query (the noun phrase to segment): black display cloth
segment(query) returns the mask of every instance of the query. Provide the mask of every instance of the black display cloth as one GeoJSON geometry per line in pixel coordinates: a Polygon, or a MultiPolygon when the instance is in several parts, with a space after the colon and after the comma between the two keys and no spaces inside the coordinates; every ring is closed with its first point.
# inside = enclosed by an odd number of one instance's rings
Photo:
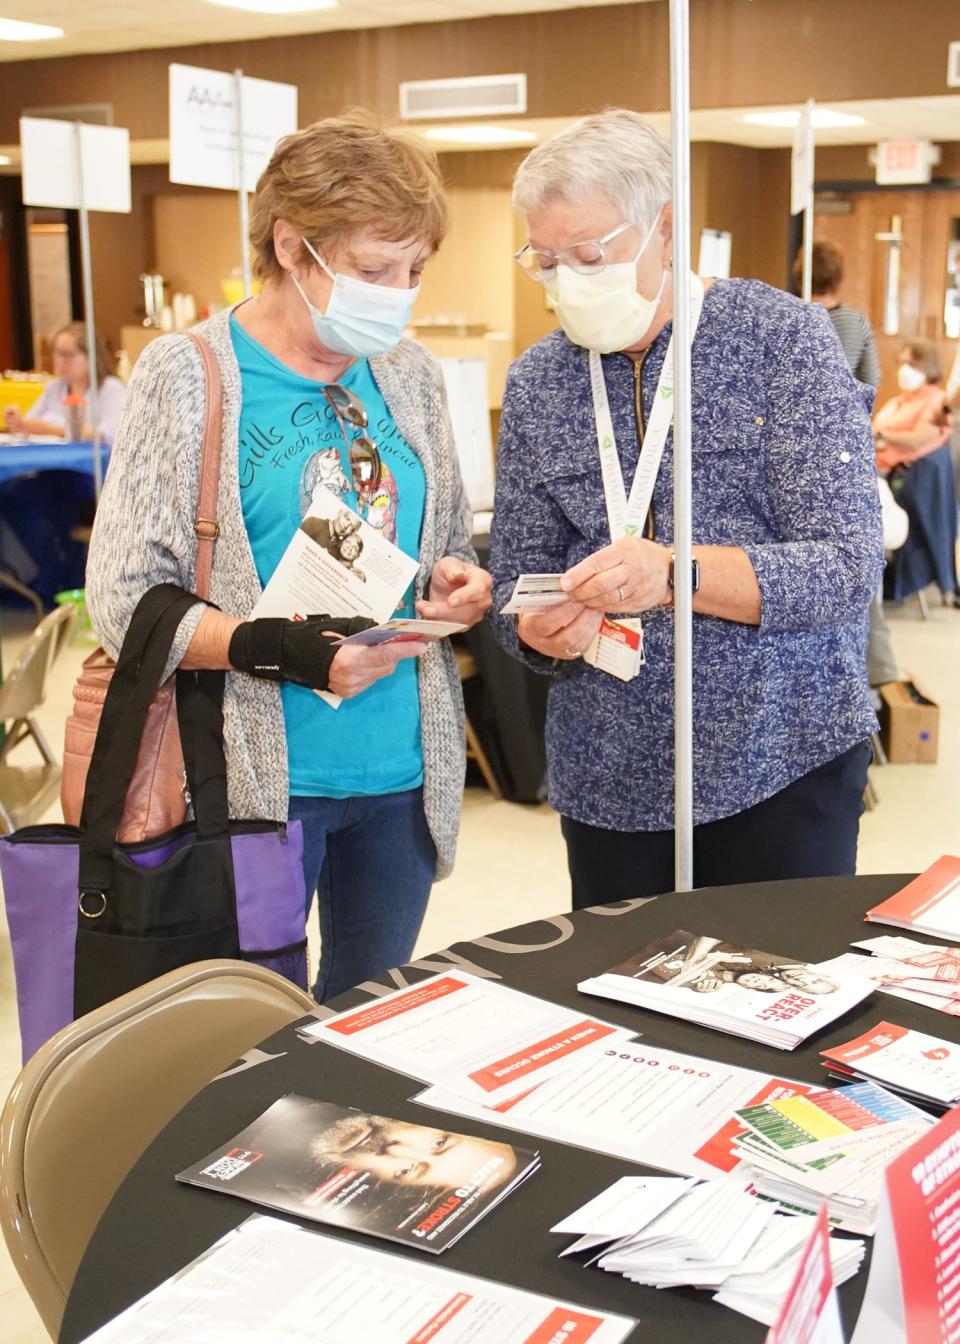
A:
{"type": "MultiPolygon", "coordinates": [[[[884,875],[715,888],[563,914],[457,945],[380,979],[380,994],[457,967],[631,1027],[648,1043],[808,1082],[826,1083],[819,1050],[852,1038],[884,1019],[960,1042],[958,1019],[877,993],[796,1051],[787,1052],[630,1007],[577,994],[577,981],[606,970],[659,935],[681,928],[813,962],[845,952],[852,941],[893,930],[864,923],[863,912],[904,885],[909,877],[884,875]]],[[[424,1085],[318,1042],[307,1045],[289,1026],[244,1058],[251,1066],[209,1083],[166,1128],[128,1174],[91,1240],[69,1298],[59,1341],[74,1344],[184,1266],[256,1210],[243,1201],[175,1183],[174,1174],[224,1143],[287,1092],[500,1139],[509,1131],[429,1110],[409,1101],[424,1085]]],[[[688,1289],[658,1291],[557,1256],[570,1239],[552,1235],[549,1228],[623,1175],[640,1170],[626,1161],[518,1133],[513,1142],[541,1149],[543,1168],[439,1260],[443,1266],[638,1319],[632,1340],[710,1341],[714,1344],[760,1344],[765,1328],[713,1302],[709,1293],[688,1289]]],[[[840,1293],[847,1332],[854,1325],[866,1284],[867,1265],[840,1293]]],[[[377,994],[371,986],[346,992],[332,1003],[339,1010],[371,1001],[377,994]]],[[[357,1234],[325,1227],[322,1235],[351,1239],[357,1234]]],[[[417,1256],[417,1252],[378,1243],[392,1254],[417,1256]]]]}

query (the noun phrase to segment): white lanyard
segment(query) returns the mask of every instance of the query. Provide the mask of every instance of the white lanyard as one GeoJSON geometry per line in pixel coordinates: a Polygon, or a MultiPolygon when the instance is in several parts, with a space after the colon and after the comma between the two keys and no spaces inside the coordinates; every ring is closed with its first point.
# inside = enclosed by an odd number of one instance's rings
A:
{"type": "MultiPolygon", "coordinates": [[[[640,533],[648,514],[667,436],[672,423],[674,383],[673,354],[673,337],[671,333],[628,500],[617,450],[600,354],[590,351],[589,361],[598,446],[611,541],[640,533]]],[[[691,303],[691,343],[695,335],[703,305],[704,287],[699,277],[691,273],[690,281],[691,303]]]]}

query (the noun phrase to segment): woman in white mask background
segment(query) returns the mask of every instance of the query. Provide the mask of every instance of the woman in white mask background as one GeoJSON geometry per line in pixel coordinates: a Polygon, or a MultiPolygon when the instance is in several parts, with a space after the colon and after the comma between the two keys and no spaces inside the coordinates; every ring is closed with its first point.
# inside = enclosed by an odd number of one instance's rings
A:
{"type": "MultiPolygon", "coordinates": [[[[251,208],[251,238],[260,293],[199,325],[220,366],[224,392],[221,476],[210,603],[194,606],[181,625],[173,654],[184,668],[226,669],[225,738],[231,815],[302,821],[308,902],[317,890],[323,953],[314,993],[323,1000],[410,958],[432,884],[452,867],[462,795],[465,738],[459,677],[447,642],[340,647],[337,636],[349,627],[321,611],[297,621],[248,619],[312,500],[326,489],[420,565],[395,614],[474,624],[489,608],[490,577],[474,564],[469,507],[461,483],[439,365],[425,349],[405,338],[423,269],[445,236],[447,213],[436,159],[429,150],[384,131],[362,112],[318,123],[281,141],[258,184],[251,208]],[[344,700],[335,710],[313,691],[329,689],[344,700]]],[[[103,645],[116,655],[137,600],[152,585],[168,581],[193,591],[204,381],[198,351],[185,335],[153,341],[135,368],[91,544],[86,598],[103,645]]]]}
{"type": "Polygon", "coordinates": [[[937,346],[924,340],[907,343],[900,352],[897,369],[898,394],[886,401],[876,412],[873,423],[878,471],[888,472],[937,450],[950,440],[953,420],[946,410],[942,366],[937,346]]]}
{"type": "MultiPolygon", "coordinates": [[[[547,733],[550,801],[560,813],[576,907],[670,891],[674,886],[673,487],[671,416],[672,257],[671,166],[667,143],[632,111],[612,110],[583,120],[532,151],[517,170],[513,198],[530,238],[516,258],[556,312],[561,328],[522,354],[510,371],[500,424],[491,560],[497,633],[507,650],[550,678],[547,733]],[[548,610],[515,616],[502,613],[520,573],[558,574],[566,600],[548,610]]],[[[866,388],[855,382],[823,310],[755,281],[692,278],[694,625],[694,884],[700,886],[855,872],[858,824],[875,721],[865,677],[866,614],[884,561],[866,388]]]]}

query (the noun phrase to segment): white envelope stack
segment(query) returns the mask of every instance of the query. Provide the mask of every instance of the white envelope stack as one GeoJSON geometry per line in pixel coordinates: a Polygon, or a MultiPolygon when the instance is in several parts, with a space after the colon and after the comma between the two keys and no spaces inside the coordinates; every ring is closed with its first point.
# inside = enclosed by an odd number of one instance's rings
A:
{"type": "MultiPolygon", "coordinates": [[[[556,1233],[578,1233],[578,1238],[560,1254],[594,1251],[593,1262],[607,1272],[618,1273],[633,1282],[660,1288],[687,1286],[713,1291],[716,1301],[765,1324],[772,1324],[791,1285],[813,1226],[814,1217],[786,1212],[778,1204],[756,1198],[746,1178],[736,1175],[704,1182],[674,1177],[625,1177],[550,1230],[556,1233]]],[[[863,1240],[830,1237],[831,1261],[837,1285],[856,1274],[866,1250],[863,1240]]]]}

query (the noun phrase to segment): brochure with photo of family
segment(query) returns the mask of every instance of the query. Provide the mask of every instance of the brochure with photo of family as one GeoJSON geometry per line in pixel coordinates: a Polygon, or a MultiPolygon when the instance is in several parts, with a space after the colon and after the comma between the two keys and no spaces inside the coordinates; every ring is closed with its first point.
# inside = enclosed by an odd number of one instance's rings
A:
{"type": "Polygon", "coordinates": [[[447,1249],[540,1167],[539,1153],[498,1141],[441,1130],[291,1094],[281,1098],[248,1127],[198,1163],[177,1174],[178,1181],[239,1196],[259,1205],[437,1253],[447,1249]]]}
{"type": "Polygon", "coordinates": [[[783,1049],[791,1049],[865,999],[875,987],[868,978],[827,972],[816,965],[726,942],[716,937],[677,930],[656,940],[611,970],[578,984],[582,992],[617,1000],[753,1039],[783,1049]]]}
{"type": "MultiPolygon", "coordinates": [[[[249,618],[278,617],[297,620],[316,614],[338,617],[363,617],[379,625],[393,617],[417,573],[418,563],[386,539],[328,488],[316,487],[309,507],[249,618]]],[[[341,698],[327,691],[316,693],[334,709],[342,704],[341,698]]]]}

